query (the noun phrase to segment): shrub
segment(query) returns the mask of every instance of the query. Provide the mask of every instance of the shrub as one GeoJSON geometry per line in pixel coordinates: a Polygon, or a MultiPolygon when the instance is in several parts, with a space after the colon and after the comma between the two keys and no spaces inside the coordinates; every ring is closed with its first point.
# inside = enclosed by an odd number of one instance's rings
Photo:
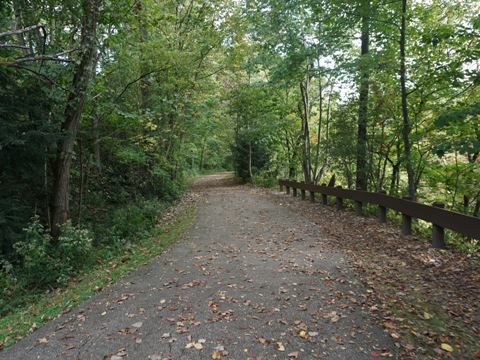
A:
{"type": "Polygon", "coordinates": [[[82,268],[87,263],[92,252],[92,238],[90,232],[85,229],[81,229],[73,227],[70,220],[62,226],[61,235],[58,240],[58,243],[55,249],[55,257],[59,259],[63,259],[69,266],[71,270],[76,271],[82,268]]]}
{"type": "Polygon", "coordinates": [[[17,255],[21,261],[21,267],[19,270],[27,283],[37,286],[43,286],[54,283],[61,283],[65,282],[80,269],[84,266],[88,257],[92,251],[92,239],[89,232],[86,230],[73,227],[70,221],[63,225],[61,231],[61,235],[55,243],[49,233],[40,222],[39,217],[34,217],[32,223],[25,230],[25,240],[14,244],[14,248],[17,255]]]}
{"type": "Polygon", "coordinates": [[[141,232],[147,227],[147,219],[145,215],[140,207],[136,205],[128,205],[115,211],[112,222],[112,227],[114,234],[119,236],[122,238],[129,239],[141,232]]]}

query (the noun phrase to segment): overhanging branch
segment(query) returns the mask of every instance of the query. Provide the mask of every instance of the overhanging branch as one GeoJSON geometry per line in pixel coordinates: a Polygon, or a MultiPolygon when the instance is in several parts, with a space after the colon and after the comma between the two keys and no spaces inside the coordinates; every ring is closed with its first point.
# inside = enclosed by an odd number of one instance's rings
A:
{"type": "Polygon", "coordinates": [[[78,50],[74,49],[73,50],[69,50],[65,51],[55,54],[48,54],[22,58],[13,60],[11,61],[4,61],[0,62],[0,66],[15,66],[25,62],[46,61],[45,60],[53,61],[57,61],[70,63],[74,63],[76,61],[62,58],[59,57],[67,55],[78,50]]]}
{"type": "Polygon", "coordinates": [[[25,28],[23,29],[19,29],[6,32],[0,33],[0,37],[4,37],[6,36],[22,34],[22,33],[29,32],[36,29],[41,28],[43,29],[45,25],[39,24],[36,25],[33,25],[25,28]]]}

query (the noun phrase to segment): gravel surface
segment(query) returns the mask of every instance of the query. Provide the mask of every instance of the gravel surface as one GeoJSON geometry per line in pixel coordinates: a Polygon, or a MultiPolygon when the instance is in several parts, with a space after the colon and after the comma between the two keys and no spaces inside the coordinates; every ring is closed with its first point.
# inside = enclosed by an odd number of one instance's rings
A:
{"type": "Polygon", "coordinates": [[[315,224],[273,201],[259,189],[234,185],[223,176],[216,175],[196,181],[192,187],[198,195],[199,211],[193,226],[187,236],[158,258],[115,285],[109,287],[69,313],[51,322],[11,347],[0,352],[0,359],[206,359],[368,359],[383,356],[397,359],[394,342],[383,329],[372,323],[367,300],[373,292],[356,277],[344,255],[329,245],[328,238],[315,224]]]}

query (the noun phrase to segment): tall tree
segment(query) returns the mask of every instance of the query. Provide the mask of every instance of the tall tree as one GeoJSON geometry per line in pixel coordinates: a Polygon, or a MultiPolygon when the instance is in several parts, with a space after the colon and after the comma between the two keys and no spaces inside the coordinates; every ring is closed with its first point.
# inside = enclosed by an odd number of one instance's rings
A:
{"type": "Polygon", "coordinates": [[[71,90],[65,107],[64,116],[62,127],[65,137],[59,144],[54,167],[54,181],[52,201],[52,220],[51,227],[52,237],[57,238],[60,234],[60,226],[64,224],[69,218],[70,205],[70,176],[73,151],[82,113],[87,95],[88,86],[93,75],[96,62],[97,27],[99,6],[99,0],[83,0],[81,5],[82,13],[82,20],[79,61],[75,64],[74,75],[71,86],[71,90]]]}
{"type": "Polygon", "coordinates": [[[370,38],[370,25],[371,11],[370,0],[362,0],[360,8],[361,24],[361,50],[359,76],[359,100],[358,119],[357,142],[356,165],[356,190],[367,190],[368,183],[367,140],[368,109],[369,95],[370,69],[370,65],[368,56],[369,52],[370,38]]]}
{"type": "Polygon", "coordinates": [[[412,162],[410,137],[411,127],[409,116],[406,82],[407,71],[406,66],[406,40],[407,18],[407,0],[402,0],[400,35],[399,47],[400,53],[400,70],[399,70],[401,90],[402,114],[403,122],[402,131],[405,159],[405,163],[408,179],[408,194],[414,201],[416,197],[416,188],[415,175],[412,162]]]}

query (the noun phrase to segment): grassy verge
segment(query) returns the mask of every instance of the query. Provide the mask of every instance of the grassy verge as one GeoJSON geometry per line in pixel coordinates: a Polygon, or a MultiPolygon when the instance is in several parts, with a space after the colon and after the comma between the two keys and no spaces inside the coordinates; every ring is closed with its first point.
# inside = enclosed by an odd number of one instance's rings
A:
{"type": "Polygon", "coordinates": [[[126,253],[107,262],[101,263],[96,267],[83,274],[80,279],[72,280],[66,288],[56,290],[45,295],[34,304],[16,311],[0,319],[0,349],[11,345],[50,320],[70,311],[74,307],[111,284],[116,282],[141,266],[147,263],[162,253],[183,236],[191,226],[196,213],[196,205],[192,204],[185,207],[176,214],[175,219],[153,230],[151,237],[140,243],[132,246],[126,253]]]}

